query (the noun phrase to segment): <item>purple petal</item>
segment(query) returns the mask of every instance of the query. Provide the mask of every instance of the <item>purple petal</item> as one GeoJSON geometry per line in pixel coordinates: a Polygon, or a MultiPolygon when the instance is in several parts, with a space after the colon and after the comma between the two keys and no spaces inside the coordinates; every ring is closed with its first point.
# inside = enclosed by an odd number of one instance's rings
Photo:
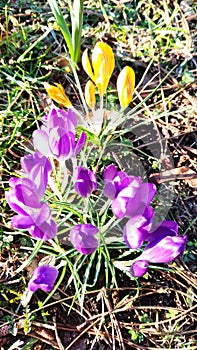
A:
{"type": "MultiPolygon", "coordinates": [[[[15,195],[17,200],[22,203],[26,206],[28,206],[34,208],[39,208],[40,206],[40,202],[38,197],[34,192],[32,189],[30,189],[22,184],[20,184],[16,186],[15,191],[15,195]]],[[[33,186],[33,181],[32,183],[32,188],[33,186]]]]}
{"type": "Polygon", "coordinates": [[[185,249],[186,244],[187,240],[187,236],[177,237],[179,236],[167,236],[159,240],[151,241],[145,248],[141,256],[140,255],[140,259],[150,261],[148,262],[157,263],[166,263],[170,262],[174,260],[181,254],[182,254],[185,249]]]}
{"type": "Polygon", "coordinates": [[[48,180],[48,174],[52,169],[51,164],[47,158],[38,152],[34,153],[26,156],[21,159],[21,165],[24,171],[29,175],[29,179],[33,181],[36,186],[38,198],[39,196],[40,200],[43,196],[45,192],[47,186],[48,180]]]}
{"type": "Polygon", "coordinates": [[[83,148],[86,141],[86,133],[84,132],[82,132],[75,146],[74,153],[73,151],[73,156],[76,156],[82,149],[83,148]]]}
{"type": "Polygon", "coordinates": [[[139,178],[128,176],[126,172],[121,171],[117,171],[116,167],[113,165],[109,165],[105,170],[103,175],[104,179],[104,185],[105,183],[104,190],[104,195],[110,199],[114,199],[119,193],[121,191],[126,187],[127,187],[132,183],[136,188],[136,184],[133,183],[137,180],[137,186],[139,186],[139,178]]]}
{"type": "Polygon", "coordinates": [[[117,193],[117,190],[115,185],[113,184],[115,183],[110,182],[108,183],[106,183],[104,187],[104,195],[108,198],[112,200],[114,199],[117,193]]]}
{"type": "Polygon", "coordinates": [[[58,275],[58,271],[57,268],[54,267],[49,265],[42,265],[44,266],[40,266],[33,271],[32,277],[29,282],[28,285],[29,290],[33,292],[37,291],[38,289],[42,289],[43,291],[50,292],[52,289],[53,291],[55,280],[56,280],[58,275]]]}
{"type": "Polygon", "coordinates": [[[74,187],[77,193],[86,198],[88,196],[95,190],[97,189],[97,182],[95,174],[91,171],[87,169],[82,167],[78,167],[76,171],[76,178],[74,181],[74,187]]]}
{"type": "Polygon", "coordinates": [[[111,164],[107,166],[105,170],[103,175],[104,181],[104,182],[109,181],[114,179],[118,172],[116,168],[113,164],[111,164]]]}
{"type": "Polygon", "coordinates": [[[165,221],[158,223],[156,226],[151,229],[151,232],[148,238],[148,242],[149,242],[163,238],[167,236],[177,236],[178,232],[178,225],[176,222],[172,221],[165,221]]]}
{"type": "Polygon", "coordinates": [[[49,136],[46,131],[42,130],[35,130],[32,135],[33,137],[34,150],[35,149],[39,151],[39,152],[47,157],[51,155],[50,149],[49,146],[49,136]]]}
{"type": "Polygon", "coordinates": [[[150,183],[142,183],[140,187],[141,193],[141,198],[142,202],[143,202],[147,205],[149,205],[153,198],[155,194],[156,190],[156,186],[154,184],[150,183]]]}
{"type": "Polygon", "coordinates": [[[143,215],[137,215],[129,219],[123,230],[123,233],[126,244],[132,249],[137,249],[141,247],[142,243],[146,240],[149,235],[149,232],[152,225],[153,218],[154,212],[153,208],[149,207],[148,206],[145,210],[143,215]]]}
{"type": "Polygon", "coordinates": [[[40,208],[41,204],[38,197],[35,193],[35,187],[34,183],[30,180],[26,178],[19,179],[15,178],[11,178],[10,180],[10,184],[12,187],[9,191],[5,193],[5,196],[8,203],[13,210],[18,213],[23,215],[27,215],[29,207],[34,208],[40,208]]]}
{"type": "Polygon", "coordinates": [[[148,262],[145,260],[140,260],[136,261],[132,266],[131,265],[130,272],[133,277],[140,277],[144,275],[148,270],[148,266],[149,266],[148,262]]]}
{"type": "Polygon", "coordinates": [[[76,130],[77,124],[77,117],[75,113],[72,109],[68,109],[67,114],[68,131],[72,131],[74,133],[75,128],[76,130]]]}
{"type": "Polygon", "coordinates": [[[35,222],[33,223],[38,225],[46,221],[50,220],[51,216],[51,214],[49,206],[47,203],[41,202],[41,207],[37,210],[28,211],[30,215],[34,221],[35,222]]]}
{"type": "Polygon", "coordinates": [[[117,197],[113,200],[111,207],[114,214],[117,218],[121,218],[125,216],[129,217],[133,215],[137,210],[138,209],[141,202],[141,199],[139,195],[136,195],[137,189],[136,187],[132,186],[128,186],[118,193],[117,197]]]}
{"type": "Polygon", "coordinates": [[[21,229],[27,229],[31,227],[34,223],[31,217],[29,216],[27,216],[21,215],[20,214],[15,216],[12,219],[12,225],[14,228],[21,229]]]}
{"type": "Polygon", "coordinates": [[[47,120],[47,122],[49,130],[58,127],[62,127],[60,128],[64,129],[64,133],[66,133],[71,132],[75,134],[76,130],[77,122],[77,118],[75,112],[70,109],[67,111],[53,108],[49,113],[47,120]]]}
{"type": "Polygon", "coordinates": [[[75,226],[70,230],[70,240],[74,247],[82,254],[90,254],[94,252],[97,248],[98,247],[98,243],[97,239],[92,236],[96,234],[99,232],[98,228],[90,224],[80,224],[75,226]]]}
{"type": "Polygon", "coordinates": [[[25,173],[30,174],[33,167],[37,165],[39,165],[45,168],[47,172],[50,172],[52,169],[51,163],[50,162],[47,157],[46,157],[42,154],[38,152],[33,152],[35,153],[31,154],[25,156],[21,158],[21,165],[25,173]]]}
{"type": "Polygon", "coordinates": [[[51,219],[49,222],[45,222],[38,224],[34,224],[34,225],[30,227],[29,232],[32,236],[33,237],[37,239],[41,239],[44,241],[46,241],[52,239],[56,237],[57,229],[56,223],[51,219]]]}
{"type": "Polygon", "coordinates": [[[11,208],[13,210],[17,213],[25,216],[28,215],[27,212],[26,208],[23,203],[18,202],[15,195],[15,191],[14,190],[10,190],[5,193],[5,197],[7,202],[11,208]]]}
{"type": "Polygon", "coordinates": [[[59,127],[56,127],[50,131],[49,140],[50,148],[52,153],[58,158],[62,158],[65,160],[71,158],[72,156],[75,145],[75,136],[72,132],[64,133],[63,129],[59,127]]]}

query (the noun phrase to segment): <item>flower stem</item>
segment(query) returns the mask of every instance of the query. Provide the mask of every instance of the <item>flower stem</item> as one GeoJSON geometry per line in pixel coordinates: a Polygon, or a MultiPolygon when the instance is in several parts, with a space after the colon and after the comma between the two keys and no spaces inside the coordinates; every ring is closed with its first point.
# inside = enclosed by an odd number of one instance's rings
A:
{"type": "Polygon", "coordinates": [[[68,172],[65,161],[61,162],[60,164],[63,176],[63,179],[61,185],[62,194],[65,190],[68,182],[68,172]]]}

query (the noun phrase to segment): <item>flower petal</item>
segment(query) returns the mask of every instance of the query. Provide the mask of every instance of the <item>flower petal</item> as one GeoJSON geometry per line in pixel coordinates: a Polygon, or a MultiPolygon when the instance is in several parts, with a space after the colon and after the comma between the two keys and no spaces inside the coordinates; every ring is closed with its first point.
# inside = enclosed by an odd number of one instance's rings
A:
{"type": "Polygon", "coordinates": [[[82,57],[82,64],[83,68],[88,75],[92,80],[93,81],[95,81],[95,77],[93,72],[92,69],[90,61],[88,55],[88,49],[87,49],[83,52],[82,57]]]}
{"type": "Polygon", "coordinates": [[[92,53],[92,64],[94,72],[95,77],[95,81],[94,81],[98,89],[100,95],[103,96],[106,91],[110,79],[115,65],[114,55],[112,50],[110,46],[107,44],[103,42],[98,42],[95,46],[92,53]]]}
{"type": "Polygon", "coordinates": [[[31,227],[34,223],[33,219],[29,216],[26,216],[18,214],[19,215],[15,215],[12,219],[12,225],[14,228],[21,229],[27,229],[31,227]]]}
{"type": "Polygon", "coordinates": [[[144,241],[148,239],[150,229],[152,225],[153,218],[154,212],[153,208],[149,207],[147,207],[142,215],[137,215],[130,218],[125,226],[123,231],[124,233],[124,238],[127,245],[132,249],[136,249],[140,248],[144,241]]]}
{"type": "Polygon", "coordinates": [[[95,190],[97,189],[97,182],[95,174],[90,170],[82,167],[78,167],[76,171],[76,179],[74,179],[74,187],[77,193],[86,198],[87,197],[95,190]]]}
{"type": "Polygon", "coordinates": [[[134,71],[131,67],[127,66],[125,66],[122,70],[118,76],[117,81],[117,87],[119,99],[120,103],[122,108],[126,108],[130,103],[132,101],[132,97],[135,85],[135,75],[134,71]]]}
{"type": "Polygon", "coordinates": [[[91,80],[90,80],[86,83],[85,88],[85,99],[88,106],[92,109],[94,109],[96,103],[95,92],[95,87],[91,80]]]}
{"type": "Polygon", "coordinates": [[[35,224],[28,229],[29,232],[32,236],[33,237],[37,239],[41,239],[44,241],[46,241],[52,239],[56,237],[57,229],[57,227],[54,221],[54,220],[51,219],[49,222],[44,222],[38,225],[35,224]]]}
{"type": "Polygon", "coordinates": [[[94,252],[97,248],[98,247],[98,243],[97,239],[93,237],[93,236],[99,232],[98,228],[91,224],[81,224],[74,226],[70,231],[70,238],[71,242],[76,249],[82,254],[90,254],[94,252]]]}
{"type": "Polygon", "coordinates": [[[62,106],[67,107],[72,107],[72,105],[69,99],[65,93],[65,91],[62,85],[57,83],[55,83],[56,86],[48,84],[49,83],[44,83],[44,87],[50,98],[54,100],[54,101],[58,103],[62,106]]]}
{"type": "Polygon", "coordinates": [[[148,262],[144,260],[140,260],[136,261],[132,266],[131,265],[130,272],[133,277],[140,277],[144,275],[148,270],[148,266],[149,266],[148,262]]]}
{"type": "Polygon", "coordinates": [[[75,148],[73,152],[73,156],[75,156],[81,151],[85,144],[86,140],[86,133],[84,132],[82,132],[75,146],[75,148]]]}
{"type": "Polygon", "coordinates": [[[49,146],[49,138],[47,132],[43,130],[35,130],[32,135],[33,137],[33,139],[34,149],[39,151],[39,152],[47,157],[51,154],[49,146]]]}
{"type": "Polygon", "coordinates": [[[166,237],[152,241],[146,246],[141,256],[140,255],[140,259],[146,260],[153,263],[167,263],[172,261],[176,259],[179,255],[183,253],[187,240],[187,236],[177,237],[179,236],[166,236],[166,237]]]}
{"type": "Polygon", "coordinates": [[[54,267],[49,265],[44,265],[37,267],[33,272],[32,276],[28,284],[28,287],[31,292],[34,292],[38,290],[39,289],[41,289],[46,292],[51,292],[49,291],[53,290],[55,281],[56,280],[58,275],[58,271],[57,268],[54,267]]]}

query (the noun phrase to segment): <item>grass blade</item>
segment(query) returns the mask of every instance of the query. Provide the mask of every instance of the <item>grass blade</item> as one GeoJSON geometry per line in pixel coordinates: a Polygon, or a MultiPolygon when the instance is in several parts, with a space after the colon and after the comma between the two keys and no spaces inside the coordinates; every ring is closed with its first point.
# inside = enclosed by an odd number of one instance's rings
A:
{"type": "Polygon", "coordinates": [[[48,2],[50,6],[54,16],[61,30],[67,45],[71,58],[74,62],[74,53],[72,41],[71,35],[66,22],[62,13],[60,9],[56,0],[48,0],[48,2]]]}

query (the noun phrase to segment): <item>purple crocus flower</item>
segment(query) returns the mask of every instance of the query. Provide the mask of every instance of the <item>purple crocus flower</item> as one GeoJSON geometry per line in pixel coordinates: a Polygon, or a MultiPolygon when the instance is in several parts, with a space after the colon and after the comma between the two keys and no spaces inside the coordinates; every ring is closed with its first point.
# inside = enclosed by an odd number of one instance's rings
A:
{"type": "Polygon", "coordinates": [[[132,249],[136,249],[140,248],[143,242],[148,239],[150,228],[151,230],[152,223],[153,221],[154,211],[152,207],[148,206],[147,208],[146,206],[144,213],[141,215],[135,215],[131,218],[128,221],[123,230],[123,233],[124,239],[127,245],[132,249]]]}
{"type": "Polygon", "coordinates": [[[143,275],[142,271],[144,266],[144,273],[146,272],[148,267],[148,263],[168,263],[176,259],[185,250],[187,239],[186,235],[182,236],[178,236],[176,230],[176,223],[169,221],[165,221],[161,223],[161,225],[152,233],[151,233],[148,239],[149,241],[148,245],[145,248],[143,252],[137,259],[132,266],[130,271],[133,276],[139,277],[143,275]]]}
{"type": "Polygon", "coordinates": [[[125,216],[130,218],[134,215],[142,215],[145,209],[150,203],[154,196],[156,189],[155,185],[148,183],[142,183],[142,177],[128,176],[126,172],[118,171],[114,165],[109,165],[104,172],[104,193],[108,198],[112,199],[112,203],[111,207],[114,214],[119,219],[125,216]]]}
{"type": "Polygon", "coordinates": [[[12,224],[14,228],[21,229],[27,229],[34,238],[41,239],[45,241],[51,239],[55,237],[57,232],[57,228],[55,222],[52,220],[49,206],[45,203],[41,202],[37,194],[37,189],[35,184],[30,179],[24,178],[20,179],[12,177],[9,182],[11,189],[5,193],[6,200],[11,208],[18,214],[12,218],[12,224]]]}
{"type": "Polygon", "coordinates": [[[33,134],[33,138],[34,148],[44,155],[47,156],[51,155],[52,156],[59,160],[65,161],[66,160],[76,156],[80,152],[84,145],[86,140],[86,133],[82,132],[76,144],[75,141],[76,129],[77,123],[77,119],[75,113],[71,110],[66,111],[59,109],[52,108],[48,115],[42,118],[43,124],[40,130],[36,130],[33,134]]]}
{"type": "Polygon", "coordinates": [[[42,118],[42,121],[45,127],[45,128],[49,130],[54,128],[59,127],[63,128],[65,132],[69,132],[70,131],[74,133],[75,133],[76,128],[77,124],[77,118],[75,113],[72,109],[68,109],[68,111],[67,111],[60,109],[52,108],[50,112],[42,118]]]}
{"type": "Polygon", "coordinates": [[[97,249],[98,245],[98,240],[93,236],[99,232],[98,228],[91,224],[79,224],[75,226],[70,230],[70,240],[74,247],[82,254],[90,254],[94,252],[97,249]]]}
{"type": "Polygon", "coordinates": [[[126,172],[120,171],[119,172],[113,164],[112,164],[108,166],[107,166],[105,170],[103,175],[104,181],[104,195],[110,199],[112,199],[112,200],[117,196],[119,192],[130,184],[132,180],[132,177],[128,176],[126,172]]]}
{"type": "Polygon", "coordinates": [[[128,217],[130,218],[134,215],[140,215],[144,212],[145,208],[149,205],[154,196],[156,189],[155,185],[150,183],[142,183],[141,177],[136,177],[132,179],[132,180],[129,186],[126,187],[118,193],[118,194],[114,199],[111,206],[114,214],[117,218],[128,217]]]}
{"type": "Polygon", "coordinates": [[[74,181],[74,187],[76,192],[83,197],[88,197],[93,191],[97,189],[97,182],[95,174],[92,171],[80,166],[78,167],[77,167],[75,176],[74,181]]]}
{"type": "Polygon", "coordinates": [[[22,158],[21,159],[21,164],[22,168],[26,174],[27,174],[29,179],[33,181],[36,186],[36,192],[39,198],[42,198],[45,192],[47,186],[48,180],[48,176],[52,169],[50,161],[44,156],[40,153],[39,152],[35,152],[32,154],[27,155],[22,158]]]}
{"type": "Polygon", "coordinates": [[[33,272],[32,276],[28,284],[28,288],[31,292],[35,292],[39,289],[41,289],[46,292],[49,292],[53,290],[55,281],[56,281],[58,275],[58,271],[57,268],[54,267],[49,265],[44,265],[37,267],[33,272]]]}

